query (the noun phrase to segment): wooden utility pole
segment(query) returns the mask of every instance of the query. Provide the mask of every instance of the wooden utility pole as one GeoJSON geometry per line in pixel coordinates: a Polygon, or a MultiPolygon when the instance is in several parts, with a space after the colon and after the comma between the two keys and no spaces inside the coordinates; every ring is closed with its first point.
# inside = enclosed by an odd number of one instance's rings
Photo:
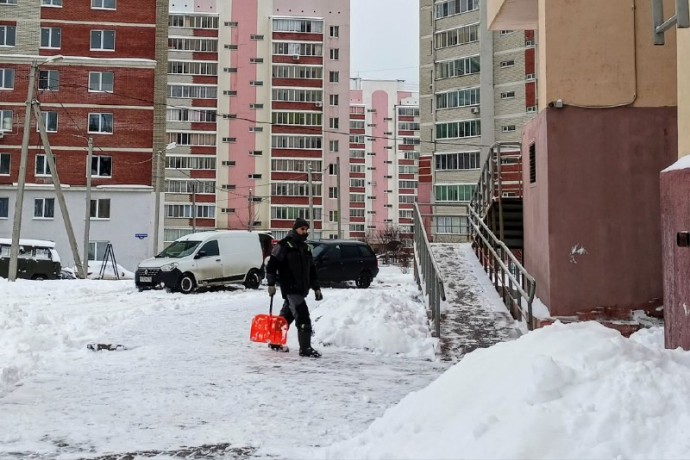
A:
{"type": "Polygon", "coordinates": [[[83,268],[81,261],[75,236],[62,190],[54,159],[45,128],[40,108],[38,104],[33,105],[35,118],[38,126],[39,132],[43,145],[47,162],[49,166],[53,183],[60,208],[75,264],[82,278],[86,278],[86,272],[82,272],[83,268]]]}
{"type": "Polygon", "coordinates": [[[90,241],[90,226],[91,194],[92,172],[93,144],[93,138],[89,136],[88,140],[88,149],[86,167],[86,180],[85,203],[84,243],[83,248],[83,272],[85,279],[88,274],[88,253],[90,241]]]}

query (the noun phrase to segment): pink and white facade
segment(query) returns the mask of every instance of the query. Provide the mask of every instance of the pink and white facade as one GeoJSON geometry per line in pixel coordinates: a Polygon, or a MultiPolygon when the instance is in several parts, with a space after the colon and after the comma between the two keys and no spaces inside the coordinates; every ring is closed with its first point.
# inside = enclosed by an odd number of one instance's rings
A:
{"type": "Polygon", "coordinates": [[[404,90],[402,80],[366,80],[352,79],[350,99],[349,173],[347,183],[349,190],[349,237],[363,239],[389,228],[395,228],[406,234],[412,232],[414,202],[417,196],[419,159],[419,104],[418,93],[404,90]]]}
{"type": "Polygon", "coordinates": [[[308,169],[312,170],[313,235],[328,238],[337,235],[339,194],[335,164],[347,145],[349,133],[346,125],[349,115],[349,0],[199,0],[186,4],[170,1],[169,97],[167,105],[181,108],[183,115],[169,109],[168,127],[169,141],[178,145],[167,152],[165,241],[170,241],[192,230],[192,214],[196,229],[211,228],[272,230],[277,238],[284,235],[298,216],[309,218],[308,169]]]}

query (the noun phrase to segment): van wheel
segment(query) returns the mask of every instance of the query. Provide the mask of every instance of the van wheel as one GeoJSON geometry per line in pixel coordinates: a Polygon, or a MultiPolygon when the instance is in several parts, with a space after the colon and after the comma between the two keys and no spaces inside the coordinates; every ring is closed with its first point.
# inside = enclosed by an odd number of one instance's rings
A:
{"type": "Polygon", "coordinates": [[[190,294],[196,290],[196,283],[194,277],[190,273],[185,273],[180,277],[178,284],[178,289],[180,293],[186,294],[190,294]]]}
{"type": "Polygon", "coordinates": [[[259,289],[261,282],[261,275],[259,271],[255,269],[251,269],[248,273],[245,280],[244,285],[247,289],[259,289]]]}
{"type": "Polygon", "coordinates": [[[356,286],[359,288],[367,288],[371,285],[372,279],[371,275],[368,271],[365,271],[361,272],[356,280],[356,286]]]}
{"type": "Polygon", "coordinates": [[[47,279],[45,275],[39,274],[35,274],[37,275],[33,275],[32,280],[43,281],[47,279]]]}

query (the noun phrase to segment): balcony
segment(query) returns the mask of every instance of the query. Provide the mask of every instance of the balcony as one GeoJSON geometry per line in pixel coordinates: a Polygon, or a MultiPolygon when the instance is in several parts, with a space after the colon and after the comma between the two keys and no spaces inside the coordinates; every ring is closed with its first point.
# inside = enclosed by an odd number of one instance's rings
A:
{"type": "Polygon", "coordinates": [[[488,0],[488,21],[490,30],[534,30],[538,29],[538,0],[488,0]]]}

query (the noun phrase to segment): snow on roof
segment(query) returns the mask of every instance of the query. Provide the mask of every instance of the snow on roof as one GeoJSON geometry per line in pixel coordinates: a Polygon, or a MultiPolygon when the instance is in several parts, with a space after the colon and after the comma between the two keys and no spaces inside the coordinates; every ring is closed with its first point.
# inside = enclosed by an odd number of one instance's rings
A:
{"type": "Polygon", "coordinates": [[[690,154],[686,154],[686,155],[682,157],[677,161],[662,171],[663,172],[667,172],[676,170],[689,169],[690,169],[690,154]]]}
{"type": "MultiPolygon", "coordinates": [[[[55,242],[47,240],[27,239],[21,239],[20,237],[19,244],[21,246],[31,246],[51,248],[55,248],[55,242]]],[[[11,245],[13,239],[9,238],[0,238],[0,245],[11,245]]]]}

